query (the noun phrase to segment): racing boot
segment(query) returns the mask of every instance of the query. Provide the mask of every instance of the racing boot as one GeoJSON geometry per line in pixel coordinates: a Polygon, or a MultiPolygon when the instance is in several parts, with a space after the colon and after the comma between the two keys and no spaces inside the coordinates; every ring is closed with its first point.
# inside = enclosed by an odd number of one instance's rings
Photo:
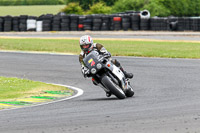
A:
{"type": "Polygon", "coordinates": [[[133,74],[131,73],[126,72],[121,66],[120,69],[123,73],[124,73],[125,77],[130,79],[133,78],[133,74]]]}
{"type": "Polygon", "coordinates": [[[133,74],[132,73],[128,73],[125,71],[124,70],[121,65],[120,62],[115,59],[111,61],[113,62],[112,63],[116,65],[116,66],[120,68],[120,70],[124,73],[125,77],[130,79],[133,78],[133,74]]]}

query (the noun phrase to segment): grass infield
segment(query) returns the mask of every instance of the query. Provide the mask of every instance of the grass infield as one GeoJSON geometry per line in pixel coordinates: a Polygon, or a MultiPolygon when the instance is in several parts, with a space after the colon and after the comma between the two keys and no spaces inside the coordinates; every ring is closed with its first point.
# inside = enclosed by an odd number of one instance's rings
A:
{"type": "MultiPolygon", "coordinates": [[[[154,57],[175,58],[193,58],[200,59],[200,42],[193,42],[169,41],[157,41],[125,40],[117,40],[111,39],[113,40],[108,40],[94,39],[94,42],[97,42],[103,44],[106,49],[113,55],[111,56],[129,56],[150,57],[154,57]]],[[[80,53],[79,40],[77,39],[37,39],[25,38],[21,39],[11,38],[0,38],[0,50],[6,50],[27,51],[45,52],[62,53],[67,53],[78,54],[80,53]]]]}
{"type": "Polygon", "coordinates": [[[27,15],[32,16],[39,16],[43,14],[56,14],[61,11],[61,9],[65,7],[65,5],[32,5],[28,6],[0,6],[0,16],[12,15],[13,16],[27,15]]]}
{"type": "Polygon", "coordinates": [[[44,91],[56,91],[65,90],[70,92],[73,91],[65,87],[48,84],[25,79],[13,78],[4,77],[0,77],[0,101],[7,101],[19,98],[22,98],[32,96],[36,96],[41,94],[39,93],[44,93],[44,91]]]}

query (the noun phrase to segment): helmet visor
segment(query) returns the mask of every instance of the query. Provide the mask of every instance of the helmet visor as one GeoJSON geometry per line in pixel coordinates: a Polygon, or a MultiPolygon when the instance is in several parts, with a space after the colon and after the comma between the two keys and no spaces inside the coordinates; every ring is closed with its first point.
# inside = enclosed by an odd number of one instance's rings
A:
{"type": "Polygon", "coordinates": [[[81,45],[81,48],[82,50],[87,52],[91,46],[91,44],[84,44],[86,45],[81,45]]]}
{"type": "Polygon", "coordinates": [[[81,46],[85,49],[90,47],[90,44],[86,44],[86,45],[81,46]]]}

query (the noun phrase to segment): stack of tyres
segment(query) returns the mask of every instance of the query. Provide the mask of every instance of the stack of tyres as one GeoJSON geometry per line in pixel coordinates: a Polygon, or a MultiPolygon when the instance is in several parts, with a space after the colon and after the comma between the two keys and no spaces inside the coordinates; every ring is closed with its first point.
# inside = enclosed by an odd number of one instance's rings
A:
{"type": "Polygon", "coordinates": [[[162,31],[166,31],[169,30],[168,19],[165,17],[161,18],[160,19],[160,24],[161,22],[160,26],[161,24],[161,29],[162,31]]]}
{"type": "Polygon", "coordinates": [[[3,25],[4,21],[3,17],[0,17],[0,32],[4,31],[3,30],[3,25]]]}
{"type": "Polygon", "coordinates": [[[131,27],[131,23],[130,14],[123,14],[122,17],[122,29],[125,31],[129,30],[131,27]]]}
{"type": "Polygon", "coordinates": [[[37,17],[36,27],[36,31],[39,32],[43,31],[43,19],[44,15],[40,15],[42,16],[37,17]]]}
{"type": "Polygon", "coordinates": [[[178,18],[176,17],[169,17],[168,20],[169,29],[172,31],[177,31],[178,29],[178,18]]]}
{"type": "Polygon", "coordinates": [[[195,17],[191,18],[191,30],[196,31],[200,31],[200,17],[195,17]]]}
{"type": "Polygon", "coordinates": [[[56,15],[53,17],[52,26],[52,31],[60,31],[61,29],[61,24],[60,26],[61,22],[61,16],[60,15],[56,15]]]}
{"type": "Polygon", "coordinates": [[[132,30],[136,31],[140,29],[140,15],[138,11],[138,13],[136,12],[137,13],[132,13],[130,17],[131,19],[131,26],[132,30]]]}
{"type": "Polygon", "coordinates": [[[149,30],[150,28],[150,12],[148,10],[144,10],[140,12],[140,19],[141,17],[140,24],[140,30],[149,30]]]}
{"type": "Polygon", "coordinates": [[[42,28],[43,24],[43,20],[42,22],[43,18],[43,16],[39,16],[38,18],[37,16],[36,27],[36,31],[38,32],[42,32],[43,30],[43,26],[42,28]]]}
{"type": "Polygon", "coordinates": [[[17,16],[15,17],[13,17],[13,31],[19,31],[19,17],[17,16]]]}
{"type": "Polygon", "coordinates": [[[200,31],[200,17],[198,17],[197,21],[198,19],[197,23],[198,21],[197,25],[198,29],[196,30],[200,31]]]}
{"type": "Polygon", "coordinates": [[[153,17],[155,18],[151,18],[150,21],[150,30],[157,31],[165,31],[169,29],[168,27],[170,27],[168,25],[167,18],[163,18],[153,17]]]}
{"type": "Polygon", "coordinates": [[[52,29],[52,23],[53,15],[51,14],[47,14],[42,16],[41,16],[43,21],[42,24],[42,30],[45,31],[51,31],[52,29]]]}
{"type": "Polygon", "coordinates": [[[84,21],[86,18],[86,16],[79,16],[79,22],[78,27],[78,31],[83,31],[84,29],[84,21]]]}
{"type": "Polygon", "coordinates": [[[92,26],[93,22],[92,15],[87,15],[85,20],[83,22],[83,26],[84,30],[92,30],[92,26]]]}
{"type": "Polygon", "coordinates": [[[184,30],[188,31],[191,30],[191,24],[192,22],[190,17],[184,17],[185,26],[184,30]]]}
{"type": "Polygon", "coordinates": [[[27,22],[28,16],[26,15],[20,15],[19,20],[19,31],[27,31],[27,22]]]}
{"type": "Polygon", "coordinates": [[[109,16],[110,24],[110,25],[109,29],[113,31],[114,29],[114,22],[113,18],[117,16],[114,14],[110,14],[112,15],[107,15],[109,16]]]}
{"type": "Polygon", "coordinates": [[[122,20],[123,19],[119,16],[115,16],[114,18],[113,16],[113,30],[121,30],[122,28],[121,24],[122,20]]]}
{"type": "Polygon", "coordinates": [[[141,18],[140,23],[140,30],[149,30],[150,28],[150,24],[149,26],[150,22],[150,19],[148,18],[141,18]]]}
{"type": "Polygon", "coordinates": [[[4,31],[8,32],[11,31],[12,31],[12,17],[10,16],[5,16],[4,19],[4,31]]]}
{"type": "Polygon", "coordinates": [[[160,26],[157,26],[157,18],[155,17],[151,18],[150,19],[150,30],[156,31],[160,29],[160,26]]]}
{"type": "Polygon", "coordinates": [[[198,19],[196,18],[191,18],[191,30],[196,31],[198,31],[198,19]]]}
{"type": "Polygon", "coordinates": [[[70,21],[70,17],[67,15],[62,15],[61,18],[61,31],[69,31],[70,29],[69,30],[70,21]]]}
{"type": "Polygon", "coordinates": [[[93,31],[99,31],[101,29],[102,19],[101,15],[93,15],[93,29],[92,27],[93,31]]]}
{"type": "Polygon", "coordinates": [[[110,26],[110,19],[108,15],[103,15],[102,17],[102,21],[101,30],[104,31],[108,31],[110,26]]]}
{"type": "Polygon", "coordinates": [[[36,31],[36,23],[37,17],[33,16],[28,16],[27,23],[27,31],[36,31]]]}
{"type": "Polygon", "coordinates": [[[36,21],[36,30],[37,32],[41,32],[43,30],[42,26],[43,24],[42,23],[44,22],[40,21],[36,21]]]}
{"type": "Polygon", "coordinates": [[[73,31],[77,31],[78,29],[78,21],[79,17],[80,16],[74,14],[70,15],[70,21],[71,19],[70,26],[70,30],[73,31]]]}
{"type": "Polygon", "coordinates": [[[178,29],[176,30],[180,31],[184,31],[185,26],[185,22],[183,17],[179,17],[178,20],[178,29]]]}

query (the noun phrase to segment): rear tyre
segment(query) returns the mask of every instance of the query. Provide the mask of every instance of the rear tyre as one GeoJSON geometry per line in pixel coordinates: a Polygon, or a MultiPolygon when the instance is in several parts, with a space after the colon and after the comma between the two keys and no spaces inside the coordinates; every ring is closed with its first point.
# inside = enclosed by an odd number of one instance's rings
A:
{"type": "Polygon", "coordinates": [[[116,85],[115,85],[111,79],[107,76],[104,76],[101,81],[106,88],[110,90],[112,94],[114,94],[117,98],[122,99],[124,99],[126,97],[124,93],[121,89],[122,88],[120,88],[116,85]]]}

